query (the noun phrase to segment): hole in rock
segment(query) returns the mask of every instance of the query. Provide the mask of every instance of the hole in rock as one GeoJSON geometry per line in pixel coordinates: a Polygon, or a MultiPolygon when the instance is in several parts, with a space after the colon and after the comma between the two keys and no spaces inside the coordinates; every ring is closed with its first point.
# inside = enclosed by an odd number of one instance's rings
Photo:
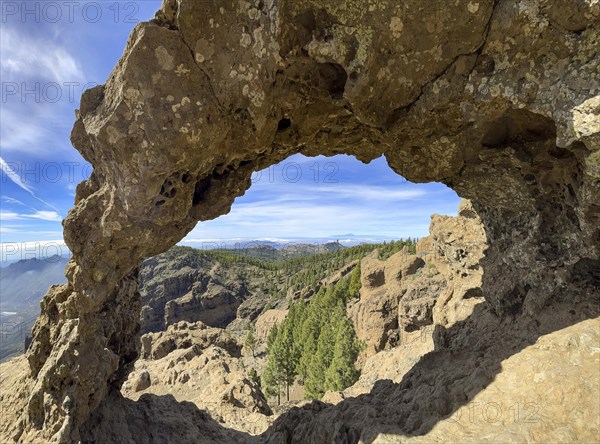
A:
{"type": "Polygon", "coordinates": [[[318,69],[324,86],[332,98],[337,99],[341,99],[343,96],[348,76],[345,70],[341,65],[333,63],[323,63],[318,65],[318,69]]]}
{"type": "Polygon", "coordinates": [[[283,118],[278,122],[278,126],[277,131],[279,132],[284,131],[289,128],[291,127],[291,120],[287,118],[283,118]]]}
{"type": "MultiPolygon", "coordinates": [[[[383,156],[366,165],[347,155],[311,158],[297,155],[252,175],[250,189],[232,205],[230,213],[215,220],[201,223],[177,246],[165,253],[146,260],[140,270],[140,290],[142,305],[139,356],[121,390],[126,397],[136,399],[144,393],[171,394],[179,401],[188,400],[232,426],[239,417],[249,421],[241,426],[244,431],[258,434],[269,426],[272,413],[282,408],[279,404],[294,405],[305,399],[321,399],[327,392],[346,389],[356,384],[367,359],[423,337],[433,338],[433,310],[436,299],[447,286],[440,270],[442,262],[428,239],[431,213],[457,216],[459,199],[455,192],[440,183],[412,184],[391,170],[383,156]],[[296,350],[285,370],[275,357],[292,351],[296,350]],[[285,385],[278,377],[283,370],[290,375],[285,385]]],[[[193,204],[201,204],[224,174],[216,172],[195,184],[193,204]]],[[[468,254],[464,245],[449,254],[464,260],[468,254]]],[[[279,122],[280,130],[292,125],[286,117],[279,122]]],[[[191,180],[190,173],[182,173],[181,181],[191,180]]],[[[475,221],[473,210],[466,216],[475,221]]],[[[473,292],[465,297],[481,297],[473,292]]],[[[230,171],[225,164],[219,171],[230,171]]]]}
{"type": "Polygon", "coordinates": [[[488,125],[482,140],[482,146],[489,148],[497,148],[513,144],[517,145],[529,142],[552,140],[556,139],[556,129],[554,123],[550,118],[525,110],[515,109],[511,109],[505,113],[502,117],[488,125]]]}

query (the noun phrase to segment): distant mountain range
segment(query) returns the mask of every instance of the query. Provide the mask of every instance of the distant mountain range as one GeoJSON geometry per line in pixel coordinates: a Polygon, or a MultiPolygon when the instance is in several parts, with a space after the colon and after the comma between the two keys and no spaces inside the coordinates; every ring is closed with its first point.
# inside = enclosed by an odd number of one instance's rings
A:
{"type": "Polygon", "coordinates": [[[336,241],[322,244],[311,244],[301,243],[279,244],[275,243],[261,244],[253,244],[242,248],[224,249],[220,251],[233,253],[242,256],[258,259],[269,262],[278,262],[308,256],[337,251],[346,248],[340,243],[336,241]]]}
{"type": "MultiPolygon", "coordinates": [[[[362,234],[347,233],[343,234],[336,234],[325,237],[300,237],[278,238],[264,238],[260,239],[246,238],[237,238],[189,239],[185,239],[177,245],[188,246],[202,250],[242,250],[258,246],[263,247],[269,246],[279,250],[298,251],[302,250],[307,251],[313,248],[315,252],[309,254],[318,254],[329,250],[322,250],[322,245],[334,244],[338,244],[344,247],[350,247],[368,243],[369,244],[378,244],[400,239],[398,237],[384,236],[369,234],[362,234]]],[[[22,260],[11,259],[9,255],[3,255],[0,264],[0,269],[5,269],[9,266],[21,262],[26,262],[34,259],[22,260]]],[[[67,262],[71,255],[65,245],[61,259],[67,262]]],[[[49,257],[41,256],[35,259],[42,261],[49,261],[49,257]]],[[[56,256],[52,256],[53,261],[56,256]]]]}
{"type": "Polygon", "coordinates": [[[0,269],[0,307],[3,311],[7,311],[12,305],[17,306],[34,304],[38,304],[41,298],[51,284],[60,284],[66,282],[64,272],[68,259],[57,255],[42,259],[28,259],[18,261],[0,269]]]}
{"type": "Polygon", "coordinates": [[[316,237],[312,238],[304,237],[276,238],[254,239],[247,238],[225,239],[184,239],[179,245],[189,246],[203,250],[223,249],[230,250],[246,249],[256,246],[269,246],[279,250],[289,248],[294,248],[298,245],[302,248],[308,246],[318,249],[323,245],[334,244],[338,244],[344,247],[349,247],[367,243],[376,244],[399,239],[396,237],[373,235],[359,235],[351,233],[333,235],[326,237],[316,237]]]}
{"type": "Polygon", "coordinates": [[[66,283],[64,272],[68,258],[55,255],[44,259],[34,259],[20,260],[0,269],[0,323],[2,327],[0,333],[0,360],[22,350],[25,338],[29,333],[40,311],[40,301],[50,285],[66,283]]]}

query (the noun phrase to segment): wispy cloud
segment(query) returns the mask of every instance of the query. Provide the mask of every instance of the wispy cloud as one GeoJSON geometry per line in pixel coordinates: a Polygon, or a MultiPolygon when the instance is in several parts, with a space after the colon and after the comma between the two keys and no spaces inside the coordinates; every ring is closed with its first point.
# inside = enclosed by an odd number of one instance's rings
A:
{"type": "Polygon", "coordinates": [[[33,213],[20,213],[9,211],[0,211],[0,220],[5,221],[22,220],[33,219],[56,222],[62,222],[62,217],[57,212],[51,211],[37,211],[33,213]]]}
{"type": "Polygon", "coordinates": [[[306,191],[313,193],[322,193],[333,194],[339,197],[346,197],[370,201],[376,200],[381,201],[413,200],[422,198],[428,194],[426,190],[413,187],[409,189],[396,189],[389,187],[354,184],[340,184],[328,186],[322,185],[307,188],[306,191]]]}
{"type": "MultiPolygon", "coordinates": [[[[34,192],[21,178],[17,173],[13,171],[7,163],[0,157],[0,168],[3,173],[14,183],[21,188],[26,191],[34,198],[45,205],[54,210],[54,212],[59,213],[59,211],[56,207],[44,200],[38,197],[34,192]]],[[[41,213],[47,213],[46,211],[41,213]]]]}
{"type": "Polygon", "coordinates": [[[63,47],[51,39],[34,38],[13,28],[3,26],[0,30],[0,35],[2,43],[2,69],[3,77],[21,78],[42,77],[48,81],[53,81],[58,83],[80,81],[84,78],[80,63],[63,47]]]}
{"type": "Polygon", "coordinates": [[[23,206],[27,206],[22,202],[17,199],[11,198],[13,197],[6,196],[2,195],[4,196],[0,196],[0,199],[5,202],[11,204],[19,205],[23,206]]]}
{"type": "Polygon", "coordinates": [[[57,132],[62,131],[68,134],[68,129],[72,124],[75,101],[82,92],[86,83],[80,63],[55,36],[37,36],[26,26],[19,27],[11,26],[9,22],[0,28],[0,38],[2,58],[0,73],[3,82],[2,89],[2,123],[0,127],[2,150],[8,152],[17,152],[38,158],[43,157],[56,156],[57,150],[71,150],[68,138],[61,139],[56,137],[57,132]]]}
{"type": "Polygon", "coordinates": [[[456,214],[459,199],[453,191],[440,184],[416,184],[408,182],[390,169],[385,158],[379,158],[367,166],[348,156],[337,156],[325,160],[335,164],[338,172],[335,182],[326,182],[324,174],[314,175],[315,168],[319,167],[321,173],[325,171],[324,159],[295,156],[272,168],[269,173],[263,172],[261,180],[255,182],[245,196],[236,200],[230,213],[215,220],[201,223],[182,241],[204,242],[208,239],[230,239],[242,236],[247,239],[260,239],[270,237],[280,237],[288,239],[344,237],[338,233],[352,233],[380,238],[395,239],[402,237],[421,237],[427,235],[431,213],[456,214]],[[293,161],[296,165],[295,170],[302,169],[302,180],[291,182],[284,177],[285,163],[293,161]]]}

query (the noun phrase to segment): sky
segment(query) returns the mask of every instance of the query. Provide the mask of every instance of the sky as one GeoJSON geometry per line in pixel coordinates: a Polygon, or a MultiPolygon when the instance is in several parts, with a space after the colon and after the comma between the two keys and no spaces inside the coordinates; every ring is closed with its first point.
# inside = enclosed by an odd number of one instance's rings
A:
{"type": "MultiPolygon", "coordinates": [[[[73,204],[75,186],[91,174],[91,168],[70,144],[69,137],[81,94],[85,89],[104,83],[123,51],[129,34],[136,23],[152,18],[161,1],[0,1],[1,12],[0,35],[0,72],[2,91],[0,106],[0,210],[1,261],[60,254],[62,239],[61,221],[73,204]]],[[[215,220],[199,224],[182,242],[191,245],[226,239],[277,239],[284,242],[302,239],[334,240],[361,236],[393,239],[426,236],[431,213],[456,214],[459,198],[453,191],[440,184],[412,184],[391,171],[383,157],[366,165],[349,156],[308,158],[296,155],[262,172],[255,173],[251,189],[235,202],[230,213],[215,220]]]]}

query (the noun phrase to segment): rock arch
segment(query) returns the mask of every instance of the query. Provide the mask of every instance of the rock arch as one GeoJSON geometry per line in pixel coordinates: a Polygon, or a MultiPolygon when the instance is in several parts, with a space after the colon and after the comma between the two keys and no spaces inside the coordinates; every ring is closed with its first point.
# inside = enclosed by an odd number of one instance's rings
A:
{"type": "Polygon", "coordinates": [[[143,258],[169,249],[199,222],[227,213],[234,199],[249,189],[251,173],[299,152],[309,155],[347,153],[365,162],[385,154],[392,169],[414,182],[441,181],[475,203],[490,242],[485,261],[484,293],[500,316],[536,311],[549,298],[583,298],[598,290],[600,258],[600,86],[597,75],[600,6],[590,1],[554,2],[547,0],[480,0],[379,2],[288,0],[165,0],[154,21],[135,26],[122,57],[106,83],[84,93],[71,138],[74,145],[94,167],[92,177],[78,186],[75,205],[64,222],[65,239],[74,256],[67,269],[68,285],[52,288],[44,298],[28,355],[34,385],[29,403],[28,428],[43,428],[44,436],[61,441],[77,441],[79,428],[112,387],[119,385],[135,357],[140,305],[137,290],[137,267],[143,258]]]}

